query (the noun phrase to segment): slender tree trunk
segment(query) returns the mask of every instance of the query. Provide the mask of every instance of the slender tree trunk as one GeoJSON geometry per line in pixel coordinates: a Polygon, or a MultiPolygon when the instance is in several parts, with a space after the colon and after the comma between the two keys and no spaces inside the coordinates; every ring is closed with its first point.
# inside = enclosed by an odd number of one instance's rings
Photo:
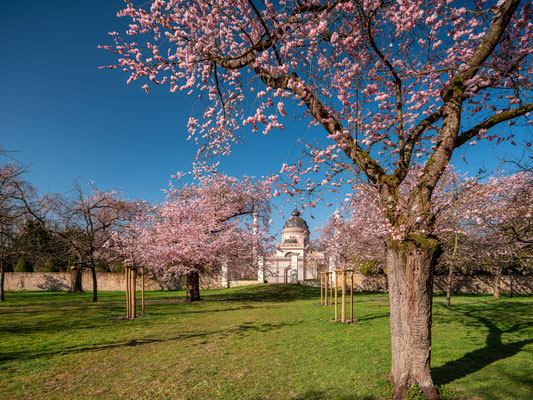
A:
{"type": "Polygon", "coordinates": [[[502,266],[498,266],[494,268],[494,276],[493,293],[493,297],[497,299],[501,299],[501,289],[500,291],[501,282],[502,266]]]}
{"type": "Polygon", "coordinates": [[[4,289],[5,281],[5,266],[3,262],[0,262],[0,301],[5,301],[4,289]]]}
{"type": "Polygon", "coordinates": [[[72,293],[82,293],[84,292],[82,286],[82,272],[80,268],[76,267],[71,267],[71,272],[70,277],[71,285],[69,292],[72,293]]]}
{"type": "Polygon", "coordinates": [[[189,302],[199,301],[200,299],[199,284],[199,276],[198,272],[192,272],[186,275],[187,281],[186,285],[187,287],[187,296],[186,301],[189,302]]]}
{"type": "Polygon", "coordinates": [[[411,386],[418,385],[426,395],[429,400],[438,400],[439,396],[434,386],[430,371],[433,275],[433,268],[436,262],[440,243],[435,239],[421,235],[415,240],[406,240],[400,243],[396,242],[389,243],[387,251],[387,259],[390,305],[390,319],[392,354],[392,366],[389,378],[395,384],[393,399],[398,400],[402,399],[411,386]]]}
{"type": "Polygon", "coordinates": [[[451,306],[451,293],[453,282],[453,272],[455,264],[455,258],[457,249],[458,241],[458,235],[456,234],[455,233],[454,248],[450,262],[448,274],[447,288],[446,295],[446,306],[449,307],[451,306]]]}
{"type": "Polygon", "coordinates": [[[94,265],[91,265],[92,284],[93,289],[92,302],[97,302],[97,280],[96,269],[94,265]]]}

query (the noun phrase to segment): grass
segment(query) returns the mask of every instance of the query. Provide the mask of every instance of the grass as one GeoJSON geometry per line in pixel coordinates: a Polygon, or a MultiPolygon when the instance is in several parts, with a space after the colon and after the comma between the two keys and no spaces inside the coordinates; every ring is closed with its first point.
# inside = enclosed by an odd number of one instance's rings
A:
{"type": "MultiPolygon", "coordinates": [[[[390,339],[388,321],[388,298],[386,294],[357,293],[355,313],[360,322],[351,326],[326,322],[334,316],[332,307],[318,307],[319,289],[287,285],[260,285],[216,291],[202,292],[203,301],[195,304],[184,304],[184,292],[147,292],[147,316],[131,321],[117,318],[125,313],[124,294],[119,292],[100,292],[100,303],[92,304],[90,294],[68,294],[60,292],[12,292],[0,306],[0,399],[221,399],[343,399],[378,400],[388,398],[389,388],[385,381],[390,365],[390,339]]],[[[456,392],[462,400],[533,399],[533,296],[506,298],[498,301],[489,296],[453,296],[450,310],[444,306],[445,298],[437,296],[434,301],[432,362],[434,380],[448,391],[456,392]]]]}

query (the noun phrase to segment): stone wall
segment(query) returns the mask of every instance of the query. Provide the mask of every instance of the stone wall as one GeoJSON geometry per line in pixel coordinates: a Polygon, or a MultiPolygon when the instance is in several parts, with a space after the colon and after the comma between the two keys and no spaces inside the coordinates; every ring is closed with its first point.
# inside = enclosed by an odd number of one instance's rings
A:
{"type": "MultiPolygon", "coordinates": [[[[494,285],[494,277],[489,275],[485,276],[468,276],[454,276],[452,288],[452,293],[461,293],[465,294],[479,293],[492,294],[494,285]]],[[[533,294],[533,276],[522,276],[506,275],[501,277],[500,288],[501,293],[526,294],[533,294]]],[[[360,291],[372,291],[387,292],[387,279],[385,275],[369,275],[355,274],[354,279],[354,289],[360,291]]],[[[445,293],[447,285],[447,276],[441,275],[434,276],[434,293],[445,293]]],[[[320,286],[320,280],[308,280],[303,283],[310,286],[320,286]]],[[[340,275],[339,277],[339,286],[340,284],[340,275]]]]}
{"type": "MultiPolygon", "coordinates": [[[[9,272],[5,274],[5,290],[69,290],[70,286],[70,274],[58,272],[9,272]]],[[[98,290],[105,291],[118,291],[125,290],[125,275],[113,273],[97,273],[98,290]]],[[[180,282],[172,282],[165,284],[149,279],[145,279],[145,290],[171,290],[180,288],[180,282]]],[[[92,290],[92,275],[89,273],[83,273],[82,282],[82,286],[84,290],[92,290]]],[[[141,290],[141,279],[138,275],[137,284],[137,288],[141,290]]]]}
{"type": "MultiPolygon", "coordinates": [[[[70,287],[70,273],[52,272],[48,273],[42,272],[7,272],[5,275],[5,290],[52,290],[67,291],[70,287]]],[[[97,273],[98,290],[105,291],[121,291],[125,290],[125,275],[113,273],[97,273]]],[[[185,278],[163,283],[155,280],[145,279],[145,290],[149,291],[156,290],[185,290],[185,278]]],[[[200,282],[200,288],[204,290],[209,289],[218,289],[222,287],[220,281],[217,277],[206,276],[202,276],[200,282]]],[[[92,290],[92,275],[89,273],[83,273],[82,286],[84,290],[92,290]]],[[[255,280],[248,280],[244,281],[230,281],[230,287],[249,285],[259,283],[255,280]]],[[[141,290],[141,280],[138,274],[137,281],[137,289],[141,290]]]]}
{"type": "MultiPolygon", "coordinates": [[[[70,286],[70,273],[52,273],[37,272],[29,273],[7,272],[5,276],[5,290],[68,290],[70,286]]],[[[452,292],[457,293],[493,293],[493,286],[494,278],[490,276],[455,276],[452,292]]],[[[533,276],[502,276],[500,286],[501,293],[526,294],[533,294],[533,276]]],[[[355,274],[354,279],[354,289],[360,291],[378,291],[385,292],[387,288],[387,280],[385,275],[367,275],[355,274]]],[[[98,280],[98,289],[102,291],[125,291],[125,279],[124,274],[100,273],[96,275],[98,280]]],[[[179,279],[166,283],[162,283],[155,280],[145,279],[145,290],[185,290],[185,279],[179,279]]],[[[202,276],[200,284],[201,289],[217,289],[222,288],[220,280],[216,277],[202,276]]],[[[447,276],[435,276],[434,283],[434,293],[442,293],[446,291],[447,276]]],[[[83,273],[83,290],[92,290],[92,278],[90,273],[83,273]]],[[[243,280],[239,281],[230,281],[229,287],[233,287],[257,284],[257,280],[243,280]]],[[[320,286],[320,280],[307,280],[302,283],[311,286],[320,286]]],[[[141,290],[141,281],[139,276],[137,282],[137,288],[141,290]]]]}
{"type": "MultiPolygon", "coordinates": [[[[475,276],[454,276],[452,287],[452,293],[486,293],[490,294],[494,292],[494,286],[495,278],[490,275],[479,275],[475,276]]],[[[501,294],[507,293],[518,294],[533,294],[533,276],[507,275],[501,276],[500,287],[501,294]]],[[[434,283],[434,293],[445,293],[447,285],[447,276],[435,276],[434,283]]]]}

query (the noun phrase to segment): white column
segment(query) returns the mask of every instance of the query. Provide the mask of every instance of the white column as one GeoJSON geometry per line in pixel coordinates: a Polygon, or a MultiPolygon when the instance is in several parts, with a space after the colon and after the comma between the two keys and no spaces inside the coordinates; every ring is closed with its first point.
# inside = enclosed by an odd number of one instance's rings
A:
{"type": "Polygon", "coordinates": [[[291,258],[291,269],[292,275],[294,280],[302,280],[301,277],[301,271],[299,270],[298,259],[298,255],[292,255],[291,258]]]}
{"type": "Polygon", "coordinates": [[[265,261],[264,256],[259,256],[257,262],[257,278],[258,282],[263,283],[265,282],[265,261]]]}
{"type": "Polygon", "coordinates": [[[221,286],[224,288],[228,288],[230,287],[229,272],[227,261],[224,261],[222,265],[221,276],[221,286]]]}

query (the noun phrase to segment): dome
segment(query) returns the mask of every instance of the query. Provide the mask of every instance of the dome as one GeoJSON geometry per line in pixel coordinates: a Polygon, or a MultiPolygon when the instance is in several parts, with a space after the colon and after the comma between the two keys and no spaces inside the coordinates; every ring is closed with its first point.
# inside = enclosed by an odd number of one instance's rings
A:
{"type": "Polygon", "coordinates": [[[300,213],[296,208],[292,213],[290,218],[285,222],[284,228],[298,228],[303,229],[308,231],[309,230],[307,224],[304,219],[300,217],[300,213]]]}

